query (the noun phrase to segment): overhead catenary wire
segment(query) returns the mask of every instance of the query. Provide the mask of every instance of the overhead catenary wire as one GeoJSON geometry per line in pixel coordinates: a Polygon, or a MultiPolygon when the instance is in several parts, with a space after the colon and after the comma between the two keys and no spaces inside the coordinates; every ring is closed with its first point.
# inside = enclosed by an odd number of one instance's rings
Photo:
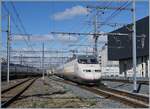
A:
{"type": "MultiPolygon", "coordinates": [[[[2,5],[7,13],[8,14],[12,15],[11,16],[12,23],[14,24],[19,33],[22,33],[22,31],[19,26],[15,21],[14,17],[13,16],[8,9],[5,4],[4,2],[3,5],[2,5]]],[[[31,44],[29,44],[29,43],[23,36],[23,39],[28,47],[32,49],[34,52],[34,50],[31,44]]],[[[26,34],[27,34],[27,33],[26,32],[26,34]]]]}
{"type": "MultiPolygon", "coordinates": [[[[110,3],[106,4],[106,8],[108,6],[113,2],[109,2],[110,3]]],[[[84,36],[80,41],[85,38],[84,36]]],[[[69,48],[70,48],[70,47],[69,46],[69,48]]]]}
{"type": "Polygon", "coordinates": [[[18,19],[18,21],[19,21],[21,26],[24,33],[27,34],[26,30],[21,19],[19,14],[16,9],[15,4],[14,6],[13,2],[11,2],[11,5],[14,11],[14,12],[16,15],[18,19]]]}
{"type": "MultiPolygon", "coordinates": [[[[85,29],[84,25],[85,27],[85,25],[82,24],[79,28],[78,25],[78,23],[77,23],[74,25],[70,26],[70,30],[73,30],[74,27],[76,31],[81,30],[79,31],[84,31],[85,29]]],[[[85,38],[86,37],[80,37],[80,41],[85,38]]],[[[69,45],[67,49],[71,48],[70,47],[69,45]]],[[[83,21],[85,17],[82,17],[83,21]]],[[[81,18],[80,21],[82,21],[81,18]]],[[[53,45],[55,44],[54,42],[53,45]]],[[[87,16],[86,18],[88,18],[87,16]]],[[[80,22],[80,24],[81,24],[81,23],[80,22]]],[[[86,27],[86,29],[87,29],[87,28],[86,27]]],[[[51,46],[52,46],[52,45],[51,44],[51,46]]]]}
{"type": "MultiPolygon", "coordinates": [[[[54,34],[62,34],[75,35],[76,34],[77,35],[81,35],[81,33],[67,33],[63,32],[59,33],[60,32],[55,33],[54,31],[54,34]]],[[[124,3],[121,7],[120,7],[116,10],[122,10],[123,7],[124,9],[124,5],[125,5],[129,2],[124,3]]],[[[84,32],[82,35],[89,35],[90,33],[85,34],[84,32]]],[[[111,16],[111,17],[115,15],[114,12],[111,16]]],[[[116,11],[115,12],[116,14],[116,11]]]]}
{"type": "MultiPolygon", "coordinates": [[[[9,11],[9,9],[6,7],[5,3],[3,3],[3,5],[2,5],[4,8],[5,11],[6,11],[7,15],[10,15],[11,16],[11,20],[14,25],[15,25],[15,28],[18,30],[19,33],[22,34],[23,33],[26,34],[26,36],[29,36],[29,35],[27,35],[27,33],[24,26],[23,26],[23,23],[21,23],[22,24],[22,26],[21,26],[22,28],[20,28],[20,27],[15,20],[14,16],[13,16],[12,12],[9,11]]],[[[32,49],[32,51],[35,51],[30,43],[30,45],[28,39],[25,38],[25,37],[22,37],[28,47],[28,48],[31,48],[32,49]]],[[[20,17],[19,18],[17,17],[18,19],[20,19],[20,20],[17,20],[22,22],[21,20],[20,17]]],[[[13,35],[14,33],[11,32],[10,35],[13,35]],[[12,34],[11,34],[12,33],[12,34]]],[[[24,49],[21,50],[24,51],[24,49]]],[[[16,15],[19,16],[19,15],[16,15]]],[[[12,49],[12,48],[11,48],[12,49]]],[[[12,51],[12,50],[11,50],[12,51]]],[[[34,52],[35,53],[35,52],[34,52]]]]}
{"type": "MultiPolygon", "coordinates": [[[[99,11],[98,12],[96,8],[96,12],[97,20],[99,20],[99,19],[105,12],[105,10],[102,10],[100,14],[99,11]]],[[[105,8],[110,6],[112,3],[112,1],[110,1],[104,6],[105,8]]],[[[87,8],[90,8],[90,6],[87,6],[87,8]]],[[[94,17],[95,19],[95,15],[94,13],[94,17]]],[[[94,7],[93,9],[95,9],[94,7]]],[[[97,21],[95,22],[97,23],[97,21]]],[[[94,23],[93,21],[92,23],[94,23]]],[[[97,26],[98,26],[99,25],[97,25],[97,26]]]]}
{"type": "Polygon", "coordinates": [[[130,2],[128,1],[126,2],[117,9],[108,17],[106,19],[103,23],[99,29],[103,27],[105,24],[106,26],[106,22],[107,24],[110,20],[114,19],[114,17],[118,15],[122,10],[119,9],[124,7],[125,8],[129,6],[130,4],[130,2]]]}
{"type": "MultiPolygon", "coordinates": [[[[21,25],[24,34],[25,33],[28,36],[28,41],[29,41],[30,37],[27,32],[26,30],[25,27],[21,19],[20,16],[14,4],[13,4],[13,2],[11,2],[11,5],[14,11],[14,12],[16,15],[18,19],[18,20],[20,22],[20,25],[21,25]]],[[[34,51],[34,50],[31,44],[29,44],[30,48],[34,51]]],[[[25,39],[27,41],[27,40],[25,39]]],[[[27,43],[28,43],[28,42],[27,43]]]]}
{"type": "MultiPolygon", "coordinates": [[[[112,1],[110,1],[104,6],[107,7],[110,6],[112,4],[112,1]]],[[[88,39],[86,37],[84,37],[80,40],[81,41],[80,43],[82,43],[84,41],[88,39]],[[81,40],[82,40],[82,41],[81,40]]],[[[99,16],[102,15],[104,13],[104,9],[103,12],[99,14],[99,16]]],[[[77,49],[77,47],[73,49],[77,49]]],[[[90,18],[89,15],[88,16],[90,18]]],[[[87,7],[88,8],[88,6],[87,7]]],[[[88,25],[88,26],[90,26],[88,25]]],[[[91,10],[92,11],[92,10],[91,10]]]]}

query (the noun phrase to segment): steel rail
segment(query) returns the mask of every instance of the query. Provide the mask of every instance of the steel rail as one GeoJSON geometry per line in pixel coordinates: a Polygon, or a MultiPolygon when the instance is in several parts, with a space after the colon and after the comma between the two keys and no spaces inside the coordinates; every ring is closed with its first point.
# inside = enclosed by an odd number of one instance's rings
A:
{"type": "MultiPolygon", "coordinates": [[[[149,103],[149,97],[139,94],[131,93],[126,91],[118,90],[112,88],[108,88],[106,87],[102,89],[110,92],[120,94],[118,95],[128,96],[135,99],[146,102],[147,103],[149,103]]],[[[95,87],[96,89],[98,88],[96,87],[95,87]]]]}
{"type": "MultiPolygon", "coordinates": [[[[1,100],[1,107],[4,108],[8,107],[9,105],[12,104],[23,92],[26,91],[34,82],[38,78],[33,78],[25,82],[24,84],[19,85],[18,87],[15,88],[18,88],[20,86],[21,87],[23,85],[25,86],[20,89],[17,93],[14,94],[14,96],[12,96],[11,98],[9,98],[2,103],[3,99],[1,100]]],[[[13,88],[14,89],[14,88],[13,88]]],[[[11,91],[11,90],[10,90],[11,91]]],[[[12,92],[11,92],[12,93],[12,92]]],[[[3,97],[2,98],[3,98],[3,97]]]]}
{"type": "Polygon", "coordinates": [[[20,82],[9,87],[2,90],[1,93],[1,94],[5,93],[18,86],[26,82],[32,78],[27,78],[29,79],[26,79],[20,82]]]}
{"type": "Polygon", "coordinates": [[[86,90],[101,96],[103,96],[109,99],[116,100],[128,105],[133,106],[131,107],[144,108],[148,108],[149,106],[149,97],[146,96],[133,93],[132,93],[125,91],[118,90],[106,87],[107,86],[102,85],[102,87],[88,86],[75,83],[74,82],[62,79],[58,80],[60,79],[52,79],[59,82],[61,82],[75,86],[77,86],[78,87],[86,90]]]}
{"type": "Polygon", "coordinates": [[[92,92],[94,92],[99,95],[103,95],[109,97],[111,99],[117,100],[126,104],[130,105],[134,107],[141,108],[148,108],[149,106],[149,98],[145,96],[131,93],[123,91],[121,91],[109,88],[104,88],[92,87],[92,88],[85,86],[78,86],[84,89],[88,90],[92,92]]]}

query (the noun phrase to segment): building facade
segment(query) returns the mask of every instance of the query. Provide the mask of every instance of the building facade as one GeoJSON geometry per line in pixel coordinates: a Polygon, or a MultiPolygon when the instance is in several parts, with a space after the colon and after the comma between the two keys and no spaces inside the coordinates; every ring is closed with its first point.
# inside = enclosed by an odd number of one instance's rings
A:
{"type": "MultiPolygon", "coordinates": [[[[136,76],[139,77],[145,77],[146,78],[150,76],[148,72],[150,71],[149,66],[150,66],[150,62],[149,61],[148,56],[143,56],[145,57],[138,57],[137,60],[137,64],[136,71],[137,69],[136,76]]],[[[133,75],[132,59],[126,59],[124,60],[120,60],[119,62],[120,74],[122,74],[126,77],[132,77],[133,75]]]]}
{"type": "MultiPolygon", "coordinates": [[[[109,35],[108,38],[108,59],[112,61],[119,61],[119,68],[120,74],[125,76],[126,77],[133,77],[133,70],[132,53],[132,24],[128,24],[130,25],[125,26],[114,31],[112,32],[115,33],[128,33],[128,36],[124,36],[114,35],[116,36],[109,35]]],[[[137,73],[136,71],[137,77],[144,77],[146,78],[150,76],[150,68],[149,51],[149,16],[146,17],[141,19],[137,21],[136,22],[136,40],[137,46],[136,50],[137,54],[137,73]]]]}
{"type": "Polygon", "coordinates": [[[109,61],[108,59],[108,55],[107,57],[108,53],[108,48],[106,44],[105,46],[103,46],[100,52],[99,58],[99,62],[101,66],[102,72],[102,76],[113,77],[123,76],[123,74],[119,74],[119,61],[109,61]]]}

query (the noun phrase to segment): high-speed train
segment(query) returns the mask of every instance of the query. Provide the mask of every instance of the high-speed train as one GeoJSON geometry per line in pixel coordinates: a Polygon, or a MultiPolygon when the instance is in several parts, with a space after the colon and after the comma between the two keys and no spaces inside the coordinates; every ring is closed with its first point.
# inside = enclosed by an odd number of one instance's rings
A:
{"type": "Polygon", "coordinates": [[[76,56],[69,60],[64,64],[58,67],[54,72],[55,75],[71,80],[79,83],[88,84],[94,84],[98,82],[101,78],[101,68],[95,56],[91,55],[80,55],[76,56]]]}

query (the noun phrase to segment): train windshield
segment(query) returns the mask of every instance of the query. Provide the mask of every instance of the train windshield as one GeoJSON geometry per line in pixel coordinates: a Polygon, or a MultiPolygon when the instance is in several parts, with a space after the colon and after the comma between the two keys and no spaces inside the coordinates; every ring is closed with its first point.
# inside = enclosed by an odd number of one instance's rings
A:
{"type": "Polygon", "coordinates": [[[90,59],[90,62],[93,64],[97,64],[99,62],[95,59],[90,59]]]}
{"type": "Polygon", "coordinates": [[[82,64],[87,64],[88,60],[87,62],[87,59],[78,59],[78,62],[82,64]]]}
{"type": "Polygon", "coordinates": [[[78,63],[85,64],[98,64],[98,61],[95,59],[78,59],[78,63]]]}

